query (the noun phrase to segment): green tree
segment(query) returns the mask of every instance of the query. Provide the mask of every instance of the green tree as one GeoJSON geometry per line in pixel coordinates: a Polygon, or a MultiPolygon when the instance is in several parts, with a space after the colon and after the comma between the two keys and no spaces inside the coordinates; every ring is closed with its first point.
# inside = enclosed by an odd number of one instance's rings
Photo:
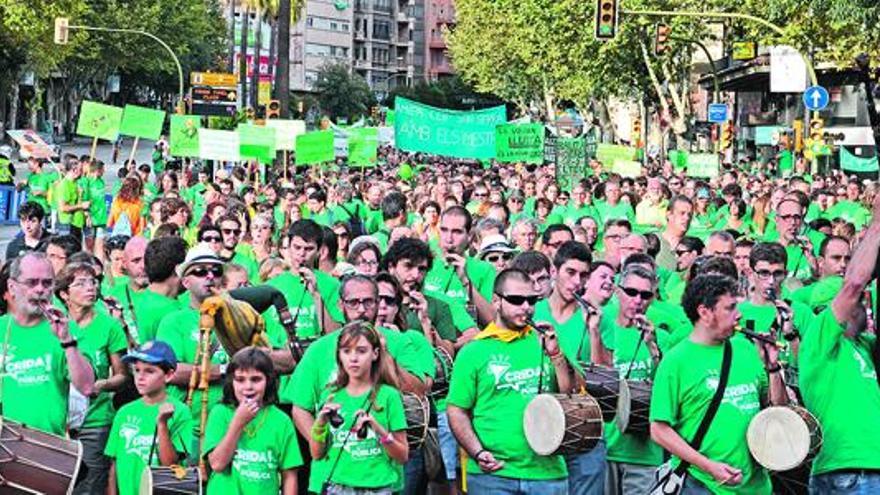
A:
{"type": "Polygon", "coordinates": [[[367,83],[361,76],[351,73],[349,67],[345,64],[327,64],[319,69],[314,87],[321,110],[332,119],[345,118],[353,121],[360,117],[368,114],[370,107],[376,104],[375,97],[367,83]]]}

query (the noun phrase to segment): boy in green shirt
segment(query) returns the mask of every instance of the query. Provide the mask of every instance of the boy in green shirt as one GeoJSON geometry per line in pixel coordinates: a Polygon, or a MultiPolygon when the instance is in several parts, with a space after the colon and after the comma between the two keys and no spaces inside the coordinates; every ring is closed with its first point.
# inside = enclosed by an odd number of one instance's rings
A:
{"type": "Polygon", "coordinates": [[[183,459],[191,442],[192,419],[188,408],[178,400],[168,396],[165,385],[173,379],[177,363],[174,353],[168,345],[160,341],[149,341],[123,358],[124,363],[133,365],[136,386],[141,398],[122,407],[116,414],[104,453],[113,460],[109,478],[109,495],[138,495],[142,473],[147,467],[175,465],[183,459]]]}
{"type": "Polygon", "coordinates": [[[90,209],[91,202],[83,199],[83,192],[78,182],[82,175],[82,164],[75,158],[70,158],[63,163],[64,171],[64,177],[57,185],[55,190],[58,209],[58,222],[56,229],[58,234],[71,234],[79,240],[82,240],[82,230],[85,225],[86,213],[90,209]]]}

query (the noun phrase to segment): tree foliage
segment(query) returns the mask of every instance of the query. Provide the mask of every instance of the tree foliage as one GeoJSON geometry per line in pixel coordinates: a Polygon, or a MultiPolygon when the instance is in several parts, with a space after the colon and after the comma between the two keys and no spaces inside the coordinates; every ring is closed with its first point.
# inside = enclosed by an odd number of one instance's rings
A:
{"type": "Polygon", "coordinates": [[[319,69],[314,87],[321,110],[332,119],[346,118],[353,122],[358,117],[367,115],[369,108],[376,104],[375,97],[367,83],[361,76],[351,73],[348,65],[341,64],[327,64],[319,69]]]}

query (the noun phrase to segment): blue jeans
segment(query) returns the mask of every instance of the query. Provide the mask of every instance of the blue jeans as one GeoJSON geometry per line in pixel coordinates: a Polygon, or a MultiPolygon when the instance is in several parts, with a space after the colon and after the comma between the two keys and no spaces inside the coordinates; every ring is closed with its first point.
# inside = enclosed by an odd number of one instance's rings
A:
{"type": "Polygon", "coordinates": [[[438,440],[447,480],[451,481],[455,480],[457,476],[456,469],[458,465],[459,454],[458,445],[448,423],[448,417],[446,411],[441,411],[437,410],[438,436],[438,440]]]}
{"type": "Polygon", "coordinates": [[[606,475],[606,446],[605,441],[601,440],[596,447],[588,452],[566,456],[565,458],[569,474],[569,495],[603,495],[606,475]]]}
{"type": "Polygon", "coordinates": [[[880,472],[876,471],[865,471],[854,470],[850,471],[840,471],[832,472],[816,475],[810,477],[809,491],[810,495],[871,495],[880,494],[880,472]]]}
{"type": "Polygon", "coordinates": [[[475,474],[467,473],[467,479],[468,495],[568,495],[568,480],[564,478],[555,480],[529,480],[508,478],[487,474],[475,474]]]}
{"type": "Polygon", "coordinates": [[[403,493],[405,495],[417,495],[422,493],[426,493],[427,487],[427,477],[425,471],[423,448],[418,449],[410,452],[408,461],[404,464],[404,475],[405,483],[403,493]]]}
{"type": "Polygon", "coordinates": [[[82,446],[82,463],[86,468],[86,475],[79,480],[73,492],[75,494],[105,493],[106,489],[111,460],[103,454],[108,439],[110,427],[97,427],[81,429],[72,437],[81,442],[82,446]]]}

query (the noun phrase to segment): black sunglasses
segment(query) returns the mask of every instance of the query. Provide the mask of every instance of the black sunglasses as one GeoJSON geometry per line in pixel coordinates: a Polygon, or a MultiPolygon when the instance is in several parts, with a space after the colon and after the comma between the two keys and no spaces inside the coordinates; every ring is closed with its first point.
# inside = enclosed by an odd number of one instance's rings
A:
{"type": "Polygon", "coordinates": [[[651,291],[643,291],[633,288],[629,287],[619,286],[622,291],[629,297],[639,297],[643,300],[649,300],[653,298],[655,294],[651,291]]]}
{"type": "Polygon", "coordinates": [[[221,229],[223,234],[230,234],[239,235],[241,232],[241,230],[239,229],[221,229]]]}
{"type": "Polygon", "coordinates": [[[194,276],[198,278],[204,278],[210,273],[216,278],[222,277],[223,273],[223,268],[220,266],[214,266],[210,267],[198,267],[193,269],[185,274],[194,276]]]}
{"type": "Polygon", "coordinates": [[[399,301],[397,297],[395,296],[383,295],[379,295],[378,298],[380,302],[384,303],[389,306],[395,306],[399,305],[399,301]]]}
{"type": "Polygon", "coordinates": [[[504,300],[513,305],[517,306],[521,306],[525,301],[531,306],[535,306],[536,304],[541,298],[539,295],[507,295],[495,293],[504,300]]]}
{"type": "Polygon", "coordinates": [[[222,237],[218,236],[204,236],[202,239],[203,242],[222,242],[222,237]]]}

